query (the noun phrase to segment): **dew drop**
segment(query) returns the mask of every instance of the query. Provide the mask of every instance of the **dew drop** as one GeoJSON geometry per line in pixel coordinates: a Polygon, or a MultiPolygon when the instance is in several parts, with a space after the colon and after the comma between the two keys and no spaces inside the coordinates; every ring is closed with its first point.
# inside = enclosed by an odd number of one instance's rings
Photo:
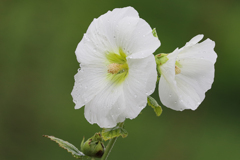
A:
{"type": "Polygon", "coordinates": [[[178,101],[173,102],[176,104],[177,102],[178,101]]]}
{"type": "Polygon", "coordinates": [[[115,116],[113,114],[110,116],[114,119],[115,116]]]}
{"type": "Polygon", "coordinates": [[[146,37],[146,35],[143,35],[143,37],[146,37]]]}
{"type": "Polygon", "coordinates": [[[137,95],[134,95],[135,98],[137,98],[137,95]]]}
{"type": "Polygon", "coordinates": [[[169,93],[169,97],[172,97],[171,93],[170,95],[169,93]]]}

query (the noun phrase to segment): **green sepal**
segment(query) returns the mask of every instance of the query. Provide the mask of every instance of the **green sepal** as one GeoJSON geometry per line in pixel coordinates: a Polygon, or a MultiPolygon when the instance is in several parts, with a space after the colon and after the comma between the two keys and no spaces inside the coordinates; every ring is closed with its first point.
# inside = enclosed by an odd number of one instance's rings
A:
{"type": "Polygon", "coordinates": [[[86,156],[81,152],[72,144],[68,142],[61,139],[57,138],[53,136],[43,135],[43,137],[46,137],[59,144],[60,147],[65,149],[73,155],[73,157],[78,158],[76,159],[81,159],[86,156]]]}
{"type": "Polygon", "coordinates": [[[162,54],[159,54],[155,55],[155,59],[157,66],[157,70],[159,74],[160,76],[161,74],[161,65],[162,65],[168,61],[168,57],[166,56],[169,54],[160,53],[162,54]]]}
{"type": "Polygon", "coordinates": [[[124,138],[127,137],[128,133],[123,127],[123,123],[120,123],[120,124],[112,128],[103,128],[102,132],[102,136],[105,141],[106,141],[113,138],[121,136],[124,138]]]}
{"type": "Polygon", "coordinates": [[[159,54],[155,55],[155,60],[157,64],[157,65],[161,65],[167,62],[168,61],[168,57],[166,56],[169,54],[160,53],[162,54],[159,54]]]}
{"type": "Polygon", "coordinates": [[[155,27],[152,31],[153,36],[158,38],[157,32],[155,27]]]}
{"type": "Polygon", "coordinates": [[[149,96],[148,95],[147,101],[149,106],[151,106],[154,110],[154,111],[158,117],[159,116],[162,114],[162,108],[161,107],[153,97],[149,96]]]}

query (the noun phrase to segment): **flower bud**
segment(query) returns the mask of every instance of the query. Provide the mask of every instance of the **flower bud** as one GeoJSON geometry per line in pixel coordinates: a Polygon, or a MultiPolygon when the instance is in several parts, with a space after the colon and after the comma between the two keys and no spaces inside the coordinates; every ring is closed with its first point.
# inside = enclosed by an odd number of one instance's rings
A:
{"type": "Polygon", "coordinates": [[[104,153],[105,148],[103,142],[101,141],[103,141],[102,137],[100,133],[95,133],[95,135],[87,140],[88,141],[84,142],[84,137],[81,144],[81,151],[86,155],[92,157],[101,158],[104,153]]]}

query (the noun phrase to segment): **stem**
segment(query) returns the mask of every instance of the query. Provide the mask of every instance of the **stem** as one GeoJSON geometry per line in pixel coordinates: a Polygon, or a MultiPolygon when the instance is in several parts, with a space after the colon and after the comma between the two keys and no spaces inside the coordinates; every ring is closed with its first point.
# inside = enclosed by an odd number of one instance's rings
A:
{"type": "Polygon", "coordinates": [[[108,144],[104,153],[101,159],[102,160],[107,160],[107,158],[111,151],[113,147],[115,142],[116,142],[117,138],[116,136],[115,138],[111,139],[108,144]]]}
{"type": "MultiPolygon", "coordinates": [[[[110,140],[102,157],[101,160],[107,160],[107,158],[111,151],[118,137],[117,137],[110,139],[110,140]]],[[[124,123],[124,122],[117,124],[121,127],[123,127],[124,123]]]]}

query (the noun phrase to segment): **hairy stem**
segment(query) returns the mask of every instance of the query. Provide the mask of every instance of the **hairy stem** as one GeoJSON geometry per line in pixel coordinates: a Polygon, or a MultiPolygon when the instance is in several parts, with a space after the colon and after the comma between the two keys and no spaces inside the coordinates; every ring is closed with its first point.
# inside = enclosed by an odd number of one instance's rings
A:
{"type": "Polygon", "coordinates": [[[115,142],[116,142],[117,138],[116,136],[115,138],[111,139],[108,144],[105,151],[103,156],[102,156],[101,160],[107,160],[107,158],[111,151],[113,147],[115,142]]]}
{"type": "MultiPolygon", "coordinates": [[[[107,158],[111,151],[118,137],[117,137],[110,139],[107,146],[103,156],[102,156],[101,160],[107,160],[107,158]]],[[[118,125],[122,127],[123,127],[124,123],[125,122],[123,122],[118,125]]]]}

